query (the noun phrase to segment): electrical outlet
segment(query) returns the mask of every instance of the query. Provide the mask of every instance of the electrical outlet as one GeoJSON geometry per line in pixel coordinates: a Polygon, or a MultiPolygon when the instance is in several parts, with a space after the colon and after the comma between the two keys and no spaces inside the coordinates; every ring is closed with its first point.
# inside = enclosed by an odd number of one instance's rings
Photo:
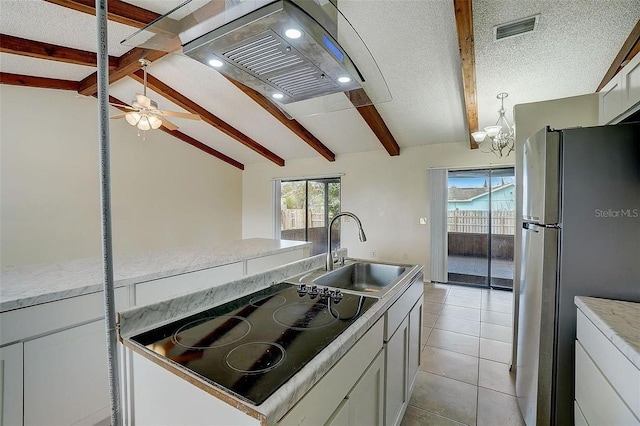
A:
{"type": "Polygon", "coordinates": [[[427,223],[427,219],[426,217],[423,217],[419,218],[419,224],[422,225],[426,225],[427,223]]]}
{"type": "Polygon", "coordinates": [[[371,254],[372,257],[376,257],[376,251],[372,251],[371,254]]]}

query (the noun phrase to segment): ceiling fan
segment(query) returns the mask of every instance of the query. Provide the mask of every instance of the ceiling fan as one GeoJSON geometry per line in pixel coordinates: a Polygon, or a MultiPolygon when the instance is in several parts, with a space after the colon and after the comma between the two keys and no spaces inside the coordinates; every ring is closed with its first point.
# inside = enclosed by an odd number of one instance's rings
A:
{"type": "Polygon", "coordinates": [[[151,62],[146,59],[139,59],[144,75],[143,94],[136,94],[136,99],[132,102],[132,106],[117,104],[110,104],[119,108],[130,110],[129,112],[112,116],[109,118],[114,119],[126,118],[127,122],[141,130],[145,130],[156,129],[163,125],[170,130],[175,130],[179,127],[167,120],[164,116],[195,120],[199,120],[202,118],[197,114],[186,113],[173,111],[160,110],[157,103],[146,96],[147,88],[147,73],[146,68],[151,62]]]}

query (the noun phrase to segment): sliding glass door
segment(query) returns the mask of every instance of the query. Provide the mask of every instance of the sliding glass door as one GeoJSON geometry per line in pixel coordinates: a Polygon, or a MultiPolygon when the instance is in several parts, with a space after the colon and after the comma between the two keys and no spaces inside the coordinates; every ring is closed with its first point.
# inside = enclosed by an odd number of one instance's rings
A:
{"type": "MultiPolygon", "coordinates": [[[[311,255],[326,253],[327,249],[327,229],[330,219],[340,211],[340,178],[328,178],[324,179],[280,181],[280,235],[282,239],[312,242],[311,255]]],[[[338,221],[332,229],[332,250],[340,246],[340,225],[338,221]]]]}
{"type": "Polygon", "coordinates": [[[498,288],[513,288],[513,264],[515,221],[515,176],[513,168],[449,171],[448,178],[447,223],[448,263],[447,282],[498,288]]]}

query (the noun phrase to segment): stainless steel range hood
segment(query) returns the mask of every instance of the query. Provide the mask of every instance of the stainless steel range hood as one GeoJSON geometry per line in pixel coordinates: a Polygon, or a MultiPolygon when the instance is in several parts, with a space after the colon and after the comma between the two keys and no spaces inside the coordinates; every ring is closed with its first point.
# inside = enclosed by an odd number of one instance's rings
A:
{"type": "Polygon", "coordinates": [[[185,54],[207,65],[213,60],[220,60],[224,65],[218,68],[219,72],[256,90],[267,96],[277,96],[279,102],[284,104],[361,88],[359,74],[348,55],[327,30],[301,8],[289,0],[280,0],[265,6],[204,35],[184,45],[183,50],[185,54]],[[297,38],[287,37],[287,31],[293,31],[297,38]]]}
{"type": "Polygon", "coordinates": [[[343,14],[328,0],[188,0],[121,42],[126,45],[187,55],[214,70],[257,91],[269,99],[291,118],[295,118],[391,101],[390,92],[379,69],[368,48],[343,14]],[[287,29],[299,31],[299,38],[287,37],[287,29]]]}

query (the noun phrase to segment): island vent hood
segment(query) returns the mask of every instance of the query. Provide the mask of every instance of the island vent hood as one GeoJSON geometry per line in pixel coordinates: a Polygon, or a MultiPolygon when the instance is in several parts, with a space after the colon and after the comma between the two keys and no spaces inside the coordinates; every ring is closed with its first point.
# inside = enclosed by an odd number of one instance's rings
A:
{"type": "Polygon", "coordinates": [[[299,6],[288,0],[281,0],[267,5],[183,45],[184,54],[210,66],[217,66],[217,71],[264,94],[284,104],[361,88],[359,81],[364,80],[346,52],[326,29],[299,6]]]}
{"type": "Polygon", "coordinates": [[[152,23],[124,40],[122,44],[180,54],[193,58],[229,78],[257,91],[269,99],[289,117],[294,118],[391,101],[391,95],[380,71],[368,48],[343,14],[328,0],[208,0],[188,0],[152,23]]]}

